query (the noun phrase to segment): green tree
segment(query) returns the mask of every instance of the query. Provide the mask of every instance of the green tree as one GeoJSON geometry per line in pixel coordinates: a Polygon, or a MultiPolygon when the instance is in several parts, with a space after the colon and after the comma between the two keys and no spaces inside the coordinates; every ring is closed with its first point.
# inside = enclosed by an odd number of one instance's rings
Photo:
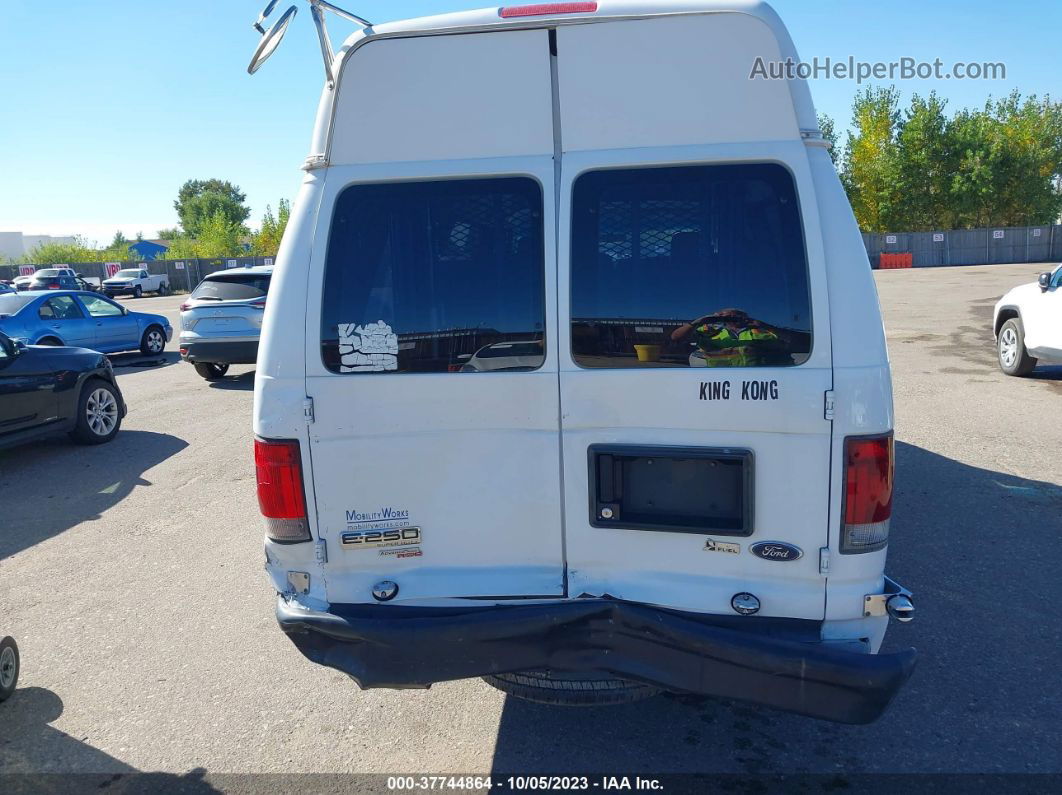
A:
{"type": "Polygon", "coordinates": [[[250,209],[245,205],[246,195],[236,186],[229,182],[216,179],[208,180],[189,180],[180,188],[177,199],[174,204],[182,227],[186,233],[198,238],[205,223],[220,213],[229,224],[241,227],[250,214],[250,209]]]}
{"type": "Polygon", "coordinates": [[[949,131],[957,154],[949,189],[949,216],[954,227],[983,227],[991,224],[994,212],[995,179],[994,172],[997,167],[998,151],[994,151],[992,140],[995,136],[993,120],[985,112],[963,110],[949,123],[949,131]]]}
{"type": "Polygon", "coordinates": [[[988,101],[982,110],[961,112],[948,124],[956,154],[949,192],[956,226],[1013,226],[1054,223],[1062,210],[1062,192],[1058,187],[1062,174],[1062,104],[1033,97],[1023,99],[1016,90],[1002,100],[988,101]]]}
{"type": "Polygon", "coordinates": [[[182,233],[181,229],[174,227],[172,228],[165,228],[157,230],[156,234],[158,239],[170,241],[180,237],[182,233]]]}
{"type": "Polygon", "coordinates": [[[936,228],[952,228],[956,219],[951,193],[951,179],[956,167],[954,140],[944,113],[945,102],[934,93],[925,98],[915,94],[897,131],[895,177],[899,195],[897,202],[889,214],[889,227],[909,231],[929,231],[936,228]]]}
{"type": "Polygon", "coordinates": [[[179,233],[173,237],[168,239],[170,244],[167,250],[159,255],[159,259],[170,260],[174,260],[193,259],[199,257],[197,240],[188,235],[179,233]]]}
{"type": "Polygon", "coordinates": [[[208,258],[231,256],[237,255],[241,252],[240,239],[243,229],[241,224],[233,222],[225,212],[219,210],[202,222],[196,242],[196,248],[199,257],[208,258]]]}
{"type": "Polygon", "coordinates": [[[897,128],[900,118],[898,107],[899,93],[893,86],[886,89],[869,87],[857,94],[853,104],[852,128],[855,132],[849,132],[843,159],[842,179],[860,228],[869,232],[883,232],[888,228],[901,198],[897,187],[897,128]]]}
{"type": "Polygon", "coordinates": [[[224,214],[219,212],[209,218],[201,225],[200,234],[196,237],[181,233],[170,239],[168,249],[157,257],[164,260],[209,259],[224,257],[244,256],[247,252],[241,242],[246,230],[240,225],[232,223],[224,214]]]}
{"type": "Polygon", "coordinates": [[[131,242],[124,235],[121,230],[117,230],[115,233],[111,243],[108,247],[108,249],[118,249],[119,247],[126,246],[131,242]]]}
{"type": "Polygon", "coordinates": [[[865,231],[880,232],[890,230],[928,231],[933,229],[1028,225],[1054,223],[1062,210],[1062,103],[1035,97],[1024,98],[1016,90],[1001,100],[988,100],[982,109],[962,109],[948,119],[944,101],[932,93],[927,97],[915,96],[901,115],[898,111],[898,96],[894,89],[866,89],[857,96],[841,176],[856,216],[865,231]]]}
{"type": "Polygon", "coordinates": [[[45,265],[84,263],[99,261],[98,252],[93,248],[81,236],[75,236],[73,243],[49,243],[38,245],[23,258],[26,263],[45,265]]]}
{"type": "Polygon", "coordinates": [[[118,246],[100,250],[94,252],[93,261],[109,262],[116,261],[120,262],[129,261],[136,259],[135,253],[130,250],[127,243],[118,246]]]}
{"type": "Polygon", "coordinates": [[[830,143],[829,153],[831,159],[836,169],[840,156],[838,145],[838,137],[833,119],[824,113],[818,113],[818,119],[819,129],[822,134],[824,139],[830,143]]]}
{"type": "Polygon", "coordinates": [[[271,207],[267,206],[261,222],[260,230],[252,235],[252,252],[257,256],[276,256],[290,216],[290,203],[285,199],[281,199],[278,204],[278,213],[274,218],[271,207]]]}

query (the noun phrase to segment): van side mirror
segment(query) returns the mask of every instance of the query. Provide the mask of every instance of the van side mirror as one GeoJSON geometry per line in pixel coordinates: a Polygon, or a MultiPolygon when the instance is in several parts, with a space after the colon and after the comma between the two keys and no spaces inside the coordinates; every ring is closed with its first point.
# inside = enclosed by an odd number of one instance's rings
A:
{"type": "Polygon", "coordinates": [[[1044,272],[1039,275],[1038,279],[1038,283],[1040,287],[1041,291],[1045,292],[1049,289],[1051,276],[1051,272],[1044,272]]]}

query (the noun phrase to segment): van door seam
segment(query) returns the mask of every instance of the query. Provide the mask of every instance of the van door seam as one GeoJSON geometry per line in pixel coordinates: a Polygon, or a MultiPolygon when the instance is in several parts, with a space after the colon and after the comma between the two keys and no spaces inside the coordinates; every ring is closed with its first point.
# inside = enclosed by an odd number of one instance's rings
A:
{"type": "Polygon", "coordinates": [[[561,161],[563,149],[562,145],[557,50],[557,28],[549,28],[548,35],[553,132],[554,196],[554,240],[553,291],[556,321],[554,334],[557,366],[557,413],[559,499],[562,566],[562,597],[568,599],[568,565],[566,535],[566,514],[563,415],[560,363],[561,325],[561,309],[559,300],[560,254],[561,161]]]}

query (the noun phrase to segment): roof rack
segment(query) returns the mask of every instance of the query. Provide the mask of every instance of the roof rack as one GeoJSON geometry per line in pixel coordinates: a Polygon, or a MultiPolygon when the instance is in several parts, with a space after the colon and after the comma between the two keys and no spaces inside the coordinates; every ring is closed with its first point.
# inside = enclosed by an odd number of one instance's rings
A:
{"type": "MultiPolygon", "coordinates": [[[[262,38],[252,57],[247,70],[249,74],[254,74],[260,67],[276,50],[297,10],[297,6],[291,5],[269,29],[263,28],[263,23],[275,8],[278,0],[270,0],[252,26],[262,38]]],[[[335,87],[335,76],[333,72],[333,64],[335,53],[326,27],[325,12],[330,11],[344,19],[360,24],[364,28],[371,28],[370,22],[325,0],[308,0],[310,10],[318,35],[327,83],[330,90],[335,87]]]]}

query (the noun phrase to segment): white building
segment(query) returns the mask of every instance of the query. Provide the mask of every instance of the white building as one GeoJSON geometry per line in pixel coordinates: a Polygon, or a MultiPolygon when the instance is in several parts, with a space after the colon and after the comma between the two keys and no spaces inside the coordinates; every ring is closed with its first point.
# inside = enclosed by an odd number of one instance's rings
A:
{"type": "Polygon", "coordinates": [[[75,236],[29,235],[16,231],[14,232],[0,232],[0,258],[10,260],[16,263],[23,261],[26,256],[40,245],[52,243],[71,244],[75,243],[75,236]]]}

